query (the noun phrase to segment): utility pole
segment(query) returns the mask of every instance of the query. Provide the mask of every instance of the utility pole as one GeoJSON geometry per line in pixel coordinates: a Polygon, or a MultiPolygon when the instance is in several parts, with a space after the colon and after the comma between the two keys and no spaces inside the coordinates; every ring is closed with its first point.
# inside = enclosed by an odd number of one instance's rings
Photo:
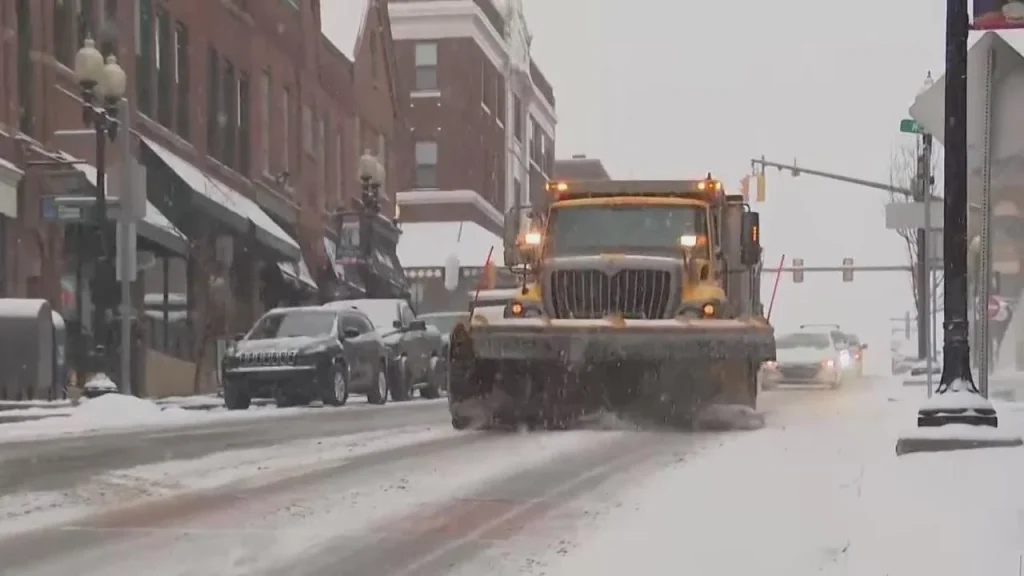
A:
{"type": "MultiPolygon", "coordinates": [[[[916,248],[917,260],[915,264],[915,279],[918,327],[918,353],[920,358],[925,359],[930,357],[929,353],[928,320],[930,309],[928,302],[930,298],[930,291],[928,285],[929,271],[928,236],[930,232],[930,201],[925,206],[925,221],[924,228],[917,229],[916,240],[916,248]]],[[[929,135],[922,135],[922,144],[919,148],[918,152],[914,194],[913,200],[918,203],[925,203],[929,194],[931,149],[931,140],[929,135]]]]}

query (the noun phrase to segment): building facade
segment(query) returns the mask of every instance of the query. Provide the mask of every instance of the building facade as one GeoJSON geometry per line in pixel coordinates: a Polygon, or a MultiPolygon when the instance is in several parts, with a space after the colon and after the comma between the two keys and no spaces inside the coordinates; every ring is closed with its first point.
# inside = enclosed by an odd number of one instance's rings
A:
{"type": "Polygon", "coordinates": [[[531,36],[523,13],[521,0],[463,0],[440,2],[425,0],[391,0],[389,4],[402,90],[407,96],[415,170],[402,185],[401,218],[405,221],[458,221],[469,219],[500,233],[502,213],[515,205],[529,206],[543,191],[544,183],[553,170],[556,122],[554,90],[530,54],[531,36]]]}
{"type": "MultiPolygon", "coordinates": [[[[116,55],[130,82],[126,96],[134,110],[130,159],[116,153],[121,144],[108,145],[108,193],[114,195],[121,163],[135,163],[149,201],[145,220],[139,224],[140,275],[133,294],[146,322],[138,328],[149,348],[146,373],[162,373],[205,390],[212,386],[212,338],[246,329],[267,306],[315,296],[338,279],[332,253],[338,246],[333,213],[359,195],[357,160],[365,150],[377,156],[393,176],[412,166],[397,81],[395,53],[385,0],[171,2],[160,0],[16,0],[0,3],[0,28],[14,32],[0,37],[0,77],[10,89],[0,92],[0,263],[2,296],[47,298],[78,331],[89,332],[89,241],[76,225],[54,221],[41,208],[45,196],[74,193],[95,194],[95,136],[85,133],[73,68],[75,54],[89,36],[103,53],[116,55]]],[[[401,176],[386,179],[384,208],[392,211],[401,176]]]]}

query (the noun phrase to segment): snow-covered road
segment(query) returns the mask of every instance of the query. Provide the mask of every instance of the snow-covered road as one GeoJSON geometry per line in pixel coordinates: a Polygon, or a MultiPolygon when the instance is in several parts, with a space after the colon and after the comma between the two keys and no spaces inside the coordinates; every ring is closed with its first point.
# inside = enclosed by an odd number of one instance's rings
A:
{"type": "MultiPolygon", "coordinates": [[[[1003,537],[982,547],[977,537],[941,536],[938,523],[949,517],[965,519],[959,506],[943,506],[944,464],[962,457],[998,462],[1021,460],[1021,452],[1003,450],[967,455],[923,455],[895,460],[893,447],[903,412],[913,409],[876,381],[864,381],[839,390],[781,390],[764,396],[768,427],[754,432],[700,433],[637,431],[609,418],[577,431],[522,433],[453,432],[447,424],[445,403],[421,402],[379,411],[324,411],[308,417],[230,422],[207,427],[0,445],[0,574],[26,576],[100,575],[145,573],[155,576],[257,575],[452,576],[505,575],[702,574],[974,574],[962,564],[911,562],[927,542],[969,542],[977,554],[1016,553],[1010,542],[1022,535],[1018,496],[1006,494],[1007,510],[988,505],[967,515],[973,528],[988,520],[1003,528],[1003,537]],[[940,477],[935,486],[917,485],[926,474],[940,477]],[[914,497],[941,500],[931,508],[914,497]]],[[[981,468],[1004,477],[985,480],[993,490],[1009,492],[1014,482],[1024,481],[1024,465],[985,465],[981,468]]],[[[968,483],[984,480],[960,471],[968,483]]]]}

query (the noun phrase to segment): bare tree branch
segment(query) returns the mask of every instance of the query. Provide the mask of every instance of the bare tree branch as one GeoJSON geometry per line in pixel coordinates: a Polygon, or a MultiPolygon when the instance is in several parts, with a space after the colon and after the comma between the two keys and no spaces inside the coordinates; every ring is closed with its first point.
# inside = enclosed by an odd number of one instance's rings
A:
{"type": "MultiPolygon", "coordinates": [[[[890,184],[895,187],[914,190],[917,185],[916,177],[917,173],[917,159],[920,152],[920,141],[898,147],[893,153],[890,163],[890,184]]],[[[919,260],[918,249],[918,237],[919,231],[915,229],[901,229],[896,231],[905,242],[908,263],[911,269],[910,277],[915,310],[919,308],[918,297],[917,274],[914,272],[917,268],[919,260]]],[[[912,198],[895,192],[890,194],[891,201],[895,203],[899,202],[906,203],[913,202],[912,198]]],[[[940,158],[939,151],[935,151],[931,160],[932,166],[932,175],[936,174],[939,167],[940,158]]],[[[942,273],[937,275],[938,288],[942,286],[942,273]]],[[[934,185],[930,192],[934,193],[934,185]]]]}

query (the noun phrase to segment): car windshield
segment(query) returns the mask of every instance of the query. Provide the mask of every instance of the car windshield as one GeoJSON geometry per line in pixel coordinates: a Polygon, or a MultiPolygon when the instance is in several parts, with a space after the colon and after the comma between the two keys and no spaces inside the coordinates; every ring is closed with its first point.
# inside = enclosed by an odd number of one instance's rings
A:
{"type": "Polygon", "coordinates": [[[628,248],[638,249],[679,250],[681,237],[691,235],[706,238],[707,232],[706,209],[696,206],[672,205],[588,205],[559,207],[551,212],[548,228],[548,243],[546,250],[562,253],[586,253],[628,248]]]}
{"type": "Polygon", "coordinates": [[[433,326],[444,334],[449,334],[458,323],[468,320],[469,316],[468,312],[445,312],[443,313],[433,313],[420,316],[420,319],[433,326]]]}
{"type": "Polygon", "coordinates": [[[304,310],[302,311],[272,312],[260,319],[252,329],[246,339],[251,340],[297,337],[304,336],[308,337],[325,336],[331,334],[334,328],[336,316],[328,311],[312,310],[304,310]]]}
{"type": "Polygon", "coordinates": [[[816,349],[826,349],[831,346],[829,337],[827,335],[818,333],[796,333],[787,335],[777,339],[776,345],[777,349],[813,348],[816,349]]]}
{"type": "Polygon", "coordinates": [[[382,299],[380,300],[357,300],[349,302],[349,307],[359,310],[365,314],[370,320],[375,328],[385,330],[393,328],[395,321],[399,319],[398,312],[399,308],[395,300],[382,299]]]}

